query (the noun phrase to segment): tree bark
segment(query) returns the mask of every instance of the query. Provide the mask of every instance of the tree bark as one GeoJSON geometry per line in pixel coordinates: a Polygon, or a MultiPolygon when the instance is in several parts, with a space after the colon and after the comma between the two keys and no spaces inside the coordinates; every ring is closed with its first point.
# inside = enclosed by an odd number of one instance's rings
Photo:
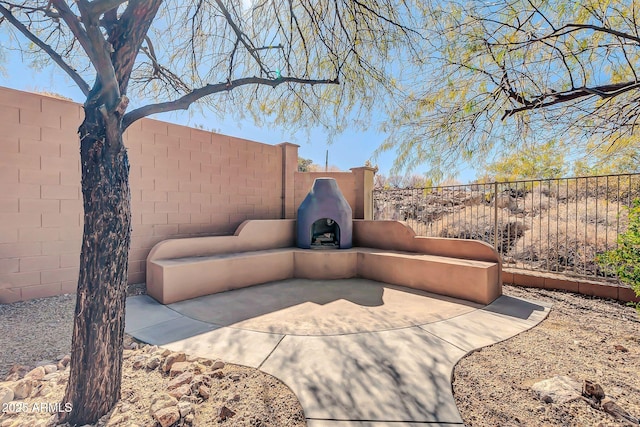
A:
{"type": "Polygon", "coordinates": [[[82,173],[82,188],[84,207],[84,228],[80,262],[81,266],[78,285],[74,324],[69,381],[62,404],[71,403],[72,411],[60,413],[60,422],[68,422],[75,426],[93,423],[112,409],[120,397],[124,328],[124,319],[131,227],[129,168],[127,153],[122,138],[120,115],[115,112],[109,113],[99,101],[85,103],[85,118],[79,129],[82,173]]]}

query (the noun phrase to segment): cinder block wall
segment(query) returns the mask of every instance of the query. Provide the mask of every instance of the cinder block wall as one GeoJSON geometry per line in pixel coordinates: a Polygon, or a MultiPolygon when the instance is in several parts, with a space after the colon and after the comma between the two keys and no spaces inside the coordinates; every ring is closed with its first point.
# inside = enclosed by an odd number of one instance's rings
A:
{"type": "MultiPolygon", "coordinates": [[[[83,115],[82,107],[76,103],[0,87],[0,240],[0,304],[71,292],[76,290],[83,223],[78,131],[83,115]]],[[[297,147],[287,144],[273,146],[147,119],[136,123],[126,132],[125,141],[130,155],[133,224],[129,271],[129,282],[144,282],[144,262],[149,251],[157,242],[172,237],[231,233],[246,218],[281,218],[283,214],[283,164],[285,145],[297,155],[297,147]]],[[[290,159],[290,167],[295,168],[297,163],[290,159]]]]}

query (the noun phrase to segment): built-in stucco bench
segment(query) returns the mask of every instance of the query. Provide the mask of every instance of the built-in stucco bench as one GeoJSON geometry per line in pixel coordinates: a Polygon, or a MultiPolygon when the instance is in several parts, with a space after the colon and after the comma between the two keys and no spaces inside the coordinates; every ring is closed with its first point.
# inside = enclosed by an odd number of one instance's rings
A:
{"type": "Polygon", "coordinates": [[[435,239],[416,237],[412,230],[403,223],[392,221],[354,221],[354,247],[350,249],[320,250],[299,249],[293,246],[295,220],[254,220],[243,223],[233,236],[203,237],[167,240],[156,245],[147,258],[147,293],[162,303],[167,304],[200,296],[253,285],[292,278],[318,279],[340,279],[358,277],[409,287],[485,304],[489,303],[501,295],[501,271],[500,258],[491,247],[481,242],[449,239],[435,239]]]}

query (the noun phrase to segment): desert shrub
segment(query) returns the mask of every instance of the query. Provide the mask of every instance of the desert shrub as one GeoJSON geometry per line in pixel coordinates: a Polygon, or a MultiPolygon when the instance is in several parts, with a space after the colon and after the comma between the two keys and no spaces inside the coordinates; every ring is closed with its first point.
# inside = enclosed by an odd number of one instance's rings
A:
{"type": "MultiPolygon", "coordinates": [[[[628,227],[626,231],[618,236],[618,247],[601,254],[597,257],[597,261],[606,268],[615,272],[621,282],[630,286],[635,291],[636,295],[640,296],[640,199],[634,199],[632,205],[628,210],[628,227]]],[[[636,305],[636,307],[640,314],[640,305],[636,305]]]]}

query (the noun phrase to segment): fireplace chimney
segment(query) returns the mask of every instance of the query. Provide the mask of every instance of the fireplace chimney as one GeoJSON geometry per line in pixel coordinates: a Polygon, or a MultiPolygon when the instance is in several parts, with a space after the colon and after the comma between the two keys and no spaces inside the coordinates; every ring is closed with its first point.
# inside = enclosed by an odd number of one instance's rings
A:
{"type": "Polygon", "coordinates": [[[334,248],[347,249],[352,247],[352,210],[339,188],[334,178],[316,178],[310,191],[298,209],[297,222],[297,246],[304,249],[329,249],[334,248]]]}

